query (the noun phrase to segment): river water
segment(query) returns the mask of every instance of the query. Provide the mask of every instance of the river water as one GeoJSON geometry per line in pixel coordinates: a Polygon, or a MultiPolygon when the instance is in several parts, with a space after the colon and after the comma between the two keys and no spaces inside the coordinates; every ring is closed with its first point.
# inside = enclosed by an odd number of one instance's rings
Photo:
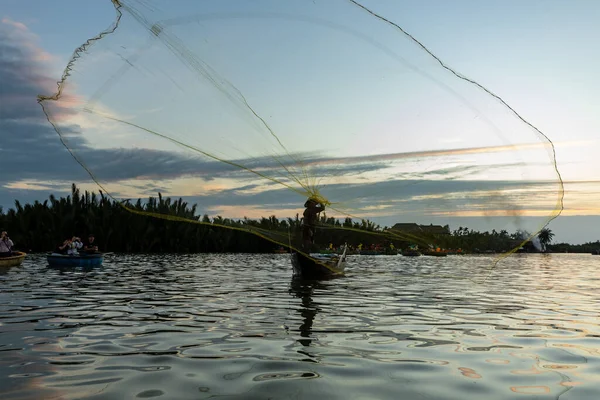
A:
{"type": "Polygon", "coordinates": [[[321,282],[293,281],[288,255],[203,255],[167,256],[113,255],[100,268],[48,268],[43,256],[29,255],[22,266],[0,270],[0,397],[4,399],[122,399],[145,398],[178,399],[554,399],[600,399],[600,257],[589,255],[512,255],[493,267],[491,256],[418,257],[391,256],[350,256],[346,277],[321,282]]]}

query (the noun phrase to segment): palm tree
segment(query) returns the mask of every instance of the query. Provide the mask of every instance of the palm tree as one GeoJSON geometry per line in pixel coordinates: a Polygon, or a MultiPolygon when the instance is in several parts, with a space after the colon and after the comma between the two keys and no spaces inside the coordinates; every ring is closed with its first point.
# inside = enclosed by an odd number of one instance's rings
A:
{"type": "Polygon", "coordinates": [[[538,234],[537,236],[540,243],[542,247],[543,251],[545,251],[548,244],[549,245],[554,237],[554,233],[548,228],[543,228],[538,234]]]}
{"type": "MultiPolygon", "coordinates": [[[[230,251],[259,252],[272,251],[276,245],[289,243],[291,237],[299,237],[301,226],[299,214],[292,218],[280,220],[273,216],[268,218],[235,220],[218,216],[212,219],[207,214],[201,215],[195,205],[190,205],[181,198],[177,199],[163,197],[161,193],[156,197],[118,202],[103,193],[83,192],[73,185],[68,196],[59,198],[52,195],[44,202],[35,201],[32,205],[15,202],[15,207],[8,210],[0,210],[0,227],[9,231],[21,249],[36,251],[48,251],[65,238],[75,234],[82,236],[93,232],[104,251],[127,252],[201,252],[230,251]],[[181,217],[197,223],[192,224],[164,219],[147,217],[149,213],[181,217]],[[226,228],[245,228],[246,232],[230,229],[226,228]],[[265,237],[278,242],[273,243],[263,239],[265,237]],[[260,232],[261,236],[253,235],[260,232]]],[[[467,250],[477,248],[506,250],[515,245],[511,235],[522,240],[530,235],[522,232],[512,235],[505,231],[480,232],[463,226],[447,237],[432,237],[415,234],[394,233],[369,220],[346,218],[342,221],[323,213],[321,219],[325,225],[320,238],[324,242],[338,245],[345,242],[367,246],[384,243],[392,239],[395,247],[405,247],[412,243],[426,246],[430,244],[467,250]]],[[[548,230],[540,232],[539,238],[546,246],[554,235],[548,230]]]]}

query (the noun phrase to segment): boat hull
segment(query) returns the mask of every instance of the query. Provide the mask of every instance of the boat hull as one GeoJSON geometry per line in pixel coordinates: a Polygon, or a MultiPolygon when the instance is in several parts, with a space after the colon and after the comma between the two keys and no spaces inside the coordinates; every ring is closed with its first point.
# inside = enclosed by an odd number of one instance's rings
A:
{"type": "Polygon", "coordinates": [[[15,254],[9,257],[4,257],[0,258],[0,267],[9,267],[21,265],[26,255],[26,253],[22,252],[12,252],[15,254]]]}
{"type": "Polygon", "coordinates": [[[422,255],[419,251],[415,250],[406,250],[402,252],[402,255],[406,257],[418,257],[422,255]]]}
{"type": "Polygon", "coordinates": [[[346,262],[346,258],[345,254],[338,256],[308,256],[301,253],[293,252],[291,256],[293,271],[293,276],[305,279],[324,279],[343,275],[344,273],[346,262]]]}
{"type": "Polygon", "coordinates": [[[51,266],[68,266],[72,267],[81,266],[97,266],[102,265],[103,261],[103,254],[81,254],[77,256],[54,254],[48,254],[47,257],[48,264],[51,266]]]}
{"type": "Polygon", "coordinates": [[[426,256],[442,257],[446,257],[447,255],[447,253],[445,252],[431,251],[427,251],[422,254],[426,256]]]}
{"type": "Polygon", "coordinates": [[[397,255],[399,251],[390,249],[387,249],[382,251],[370,250],[364,250],[359,252],[360,255],[397,255]]]}

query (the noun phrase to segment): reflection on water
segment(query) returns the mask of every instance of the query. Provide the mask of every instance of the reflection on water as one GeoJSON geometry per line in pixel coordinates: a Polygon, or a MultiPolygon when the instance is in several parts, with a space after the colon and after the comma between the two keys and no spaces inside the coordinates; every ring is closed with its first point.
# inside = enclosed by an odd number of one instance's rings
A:
{"type": "Polygon", "coordinates": [[[290,292],[300,299],[301,299],[301,307],[296,310],[302,318],[302,323],[299,327],[299,331],[302,338],[297,341],[304,346],[310,347],[313,322],[318,311],[319,311],[318,304],[314,302],[312,298],[315,288],[319,289],[323,289],[324,286],[318,281],[306,281],[295,277],[291,279],[290,292]]]}
{"type": "Polygon", "coordinates": [[[347,276],[329,281],[305,281],[291,278],[289,255],[259,255],[115,256],[99,268],[49,268],[42,257],[29,257],[23,266],[0,270],[0,390],[3,399],[57,398],[98,399],[133,398],[198,399],[214,397],[249,399],[279,398],[476,399],[600,399],[600,289],[600,278],[593,255],[517,255],[502,262],[482,285],[472,282],[488,275],[491,257],[350,257],[347,276]]]}

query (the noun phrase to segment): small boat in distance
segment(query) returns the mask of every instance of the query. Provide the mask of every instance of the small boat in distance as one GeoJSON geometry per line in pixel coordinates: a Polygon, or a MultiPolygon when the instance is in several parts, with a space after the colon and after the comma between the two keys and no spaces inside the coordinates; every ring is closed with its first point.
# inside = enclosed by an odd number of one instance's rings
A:
{"type": "Polygon", "coordinates": [[[302,253],[294,252],[291,254],[291,258],[294,276],[312,280],[313,279],[321,279],[334,277],[343,275],[345,271],[347,246],[345,246],[342,255],[334,254],[328,254],[312,253],[308,256],[302,253]]]}
{"type": "Polygon", "coordinates": [[[81,253],[78,255],[67,255],[56,253],[47,253],[47,259],[48,263],[51,267],[60,266],[67,266],[71,267],[82,266],[97,266],[102,265],[103,261],[104,253],[81,253]]]}
{"type": "Polygon", "coordinates": [[[428,256],[442,257],[446,257],[447,256],[447,252],[435,250],[427,250],[423,252],[423,255],[428,256]]]}
{"type": "Polygon", "coordinates": [[[4,257],[0,258],[0,267],[9,267],[21,265],[26,255],[26,253],[17,251],[13,251],[11,256],[9,257],[4,257]]]}
{"type": "Polygon", "coordinates": [[[418,246],[419,245],[411,245],[406,248],[407,249],[402,250],[401,254],[404,256],[411,257],[417,257],[422,255],[422,254],[418,246]]]}

